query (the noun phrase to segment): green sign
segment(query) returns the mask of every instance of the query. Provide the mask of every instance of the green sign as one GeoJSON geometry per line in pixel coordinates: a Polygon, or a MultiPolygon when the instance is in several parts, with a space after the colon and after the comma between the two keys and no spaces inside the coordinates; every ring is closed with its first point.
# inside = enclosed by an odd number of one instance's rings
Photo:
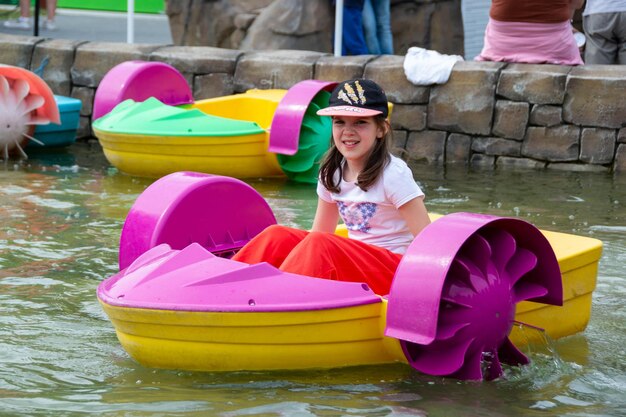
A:
{"type": "MultiPolygon", "coordinates": [[[[118,11],[123,12],[127,11],[127,0],[58,0],[58,8],[69,8],[95,10],[110,11],[118,11]]],[[[142,13],[163,13],[165,9],[165,0],[134,0],[134,6],[135,12],[142,13]]]]}

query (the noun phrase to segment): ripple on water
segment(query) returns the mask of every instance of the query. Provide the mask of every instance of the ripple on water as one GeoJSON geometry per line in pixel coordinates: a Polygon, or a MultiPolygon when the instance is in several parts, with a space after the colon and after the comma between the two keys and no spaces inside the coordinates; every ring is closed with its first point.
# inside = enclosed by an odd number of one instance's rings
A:
{"type": "Polygon", "coordinates": [[[616,225],[593,225],[588,228],[594,232],[615,233],[621,234],[626,233],[626,226],[616,225]]]}
{"type": "Polygon", "coordinates": [[[3,187],[0,187],[0,193],[2,193],[8,195],[15,195],[31,193],[33,191],[27,188],[15,185],[10,184],[8,185],[3,185],[3,187]]]}
{"type": "Polygon", "coordinates": [[[70,202],[57,200],[57,199],[38,197],[40,196],[29,195],[20,199],[23,201],[28,202],[36,205],[42,207],[57,209],[67,209],[71,208],[76,207],[76,204],[70,202]]]}

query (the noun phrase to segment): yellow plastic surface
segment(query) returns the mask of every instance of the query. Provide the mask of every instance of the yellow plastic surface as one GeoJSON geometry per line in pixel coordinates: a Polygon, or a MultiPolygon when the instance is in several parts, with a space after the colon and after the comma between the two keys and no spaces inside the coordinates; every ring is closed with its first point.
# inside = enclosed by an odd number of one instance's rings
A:
{"type": "Polygon", "coordinates": [[[179,171],[195,171],[240,178],[284,176],[274,153],[267,152],[268,144],[268,133],[224,138],[218,137],[177,137],[110,134],[102,131],[95,131],[108,161],[123,172],[133,175],[149,177],[158,177],[179,171]]]}
{"type": "Polygon", "coordinates": [[[226,118],[256,122],[261,128],[266,129],[270,127],[275,111],[280,101],[288,90],[277,89],[265,90],[252,89],[245,92],[246,93],[196,101],[195,103],[184,107],[196,108],[207,114],[226,118]]]}
{"type": "Polygon", "coordinates": [[[121,308],[101,303],[114,325],[120,342],[130,355],[139,362],[150,367],[177,369],[222,371],[323,368],[385,363],[404,360],[398,341],[383,336],[385,302],[339,309],[319,310],[304,312],[241,313],[185,312],[121,308]]]}
{"type": "MultiPolygon", "coordinates": [[[[518,304],[515,318],[520,322],[543,328],[548,336],[553,339],[557,339],[583,331],[586,327],[590,319],[592,303],[592,293],[596,286],[598,266],[602,250],[602,242],[592,238],[556,232],[542,231],[550,243],[554,251],[560,267],[562,275],[564,306],[552,306],[530,302],[522,302],[518,304]]],[[[543,342],[544,336],[539,332],[526,330],[515,327],[511,334],[512,341],[518,346],[522,346],[528,343],[543,342]]]]}

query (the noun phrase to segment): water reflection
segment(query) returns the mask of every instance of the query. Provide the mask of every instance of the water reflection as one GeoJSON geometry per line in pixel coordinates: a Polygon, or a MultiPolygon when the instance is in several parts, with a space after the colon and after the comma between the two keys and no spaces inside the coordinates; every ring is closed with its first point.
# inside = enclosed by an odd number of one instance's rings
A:
{"type": "MultiPolygon", "coordinates": [[[[26,161],[0,164],[0,375],[0,415],[79,415],[93,413],[110,416],[125,415],[318,416],[527,415],[619,415],[626,404],[626,338],[624,302],[626,278],[623,266],[626,262],[626,179],[598,173],[470,171],[463,168],[443,170],[421,165],[413,166],[416,177],[426,193],[430,212],[472,211],[521,217],[542,228],[597,237],[605,243],[591,321],[585,333],[541,346],[531,346],[532,367],[506,369],[506,378],[490,383],[461,382],[419,375],[403,365],[375,366],[305,372],[201,373],[146,369],[131,360],[116,341],[114,330],[95,299],[96,284],[117,270],[117,247],[123,219],[137,196],[154,180],[126,176],[109,167],[101,154],[82,145],[55,155],[39,154],[26,161]]],[[[309,228],[316,204],[315,187],[293,184],[284,180],[260,180],[248,181],[268,200],[281,224],[309,228]]]]}

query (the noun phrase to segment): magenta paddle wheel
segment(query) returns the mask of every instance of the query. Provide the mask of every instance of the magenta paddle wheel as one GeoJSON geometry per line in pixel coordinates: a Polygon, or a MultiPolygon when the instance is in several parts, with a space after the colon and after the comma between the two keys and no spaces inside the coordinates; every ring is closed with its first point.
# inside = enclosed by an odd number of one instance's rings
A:
{"type": "Polygon", "coordinates": [[[398,268],[390,294],[386,335],[399,338],[407,359],[411,366],[423,373],[466,379],[494,379],[502,374],[501,362],[513,365],[528,364],[528,358],[515,347],[508,337],[514,322],[516,304],[525,300],[557,305],[562,305],[562,285],[558,263],[550,245],[538,229],[522,220],[465,213],[455,213],[441,218],[425,229],[413,242],[398,268]]]}

